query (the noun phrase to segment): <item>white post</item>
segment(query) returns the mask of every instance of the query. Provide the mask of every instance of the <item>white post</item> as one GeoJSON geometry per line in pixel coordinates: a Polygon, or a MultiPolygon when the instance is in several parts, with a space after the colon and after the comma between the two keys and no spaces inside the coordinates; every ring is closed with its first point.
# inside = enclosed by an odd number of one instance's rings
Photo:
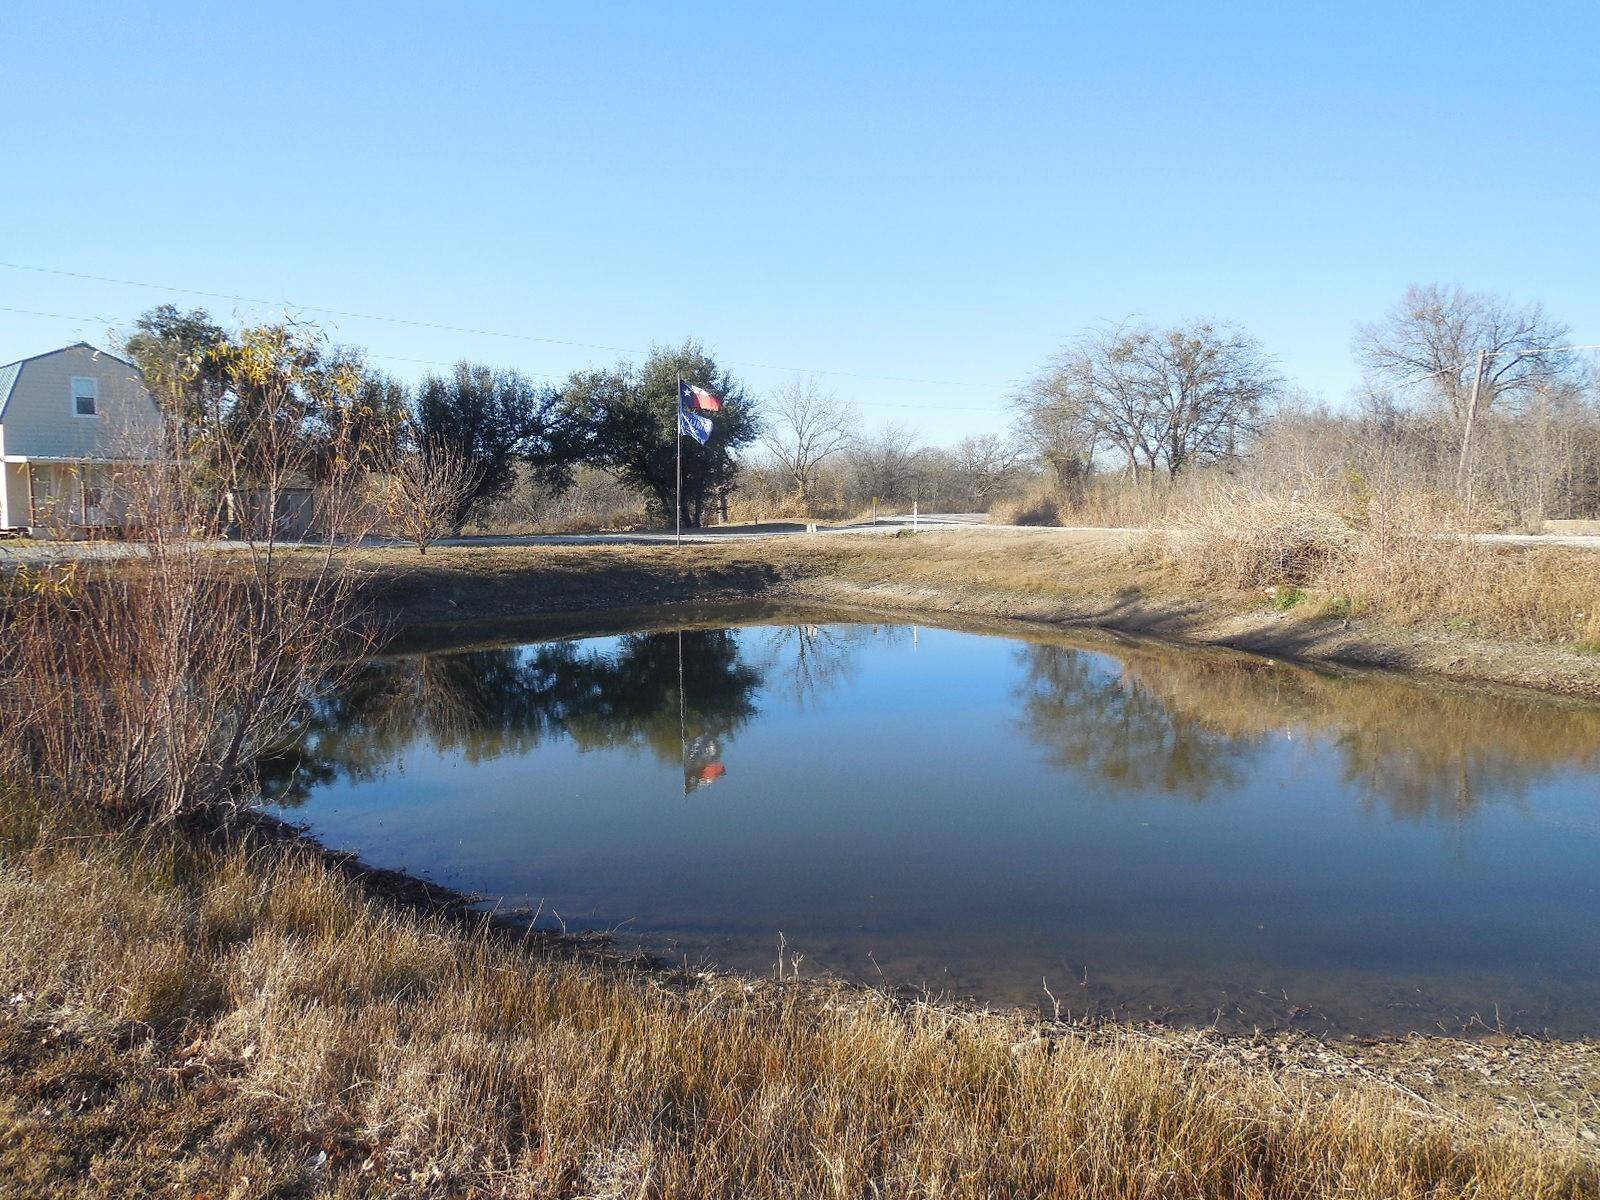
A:
{"type": "Polygon", "coordinates": [[[919,512],[918,501],[914,500],[913,507],[913,517],[912,526],[914,532],[918,529],[919,519],[919,512]]]}

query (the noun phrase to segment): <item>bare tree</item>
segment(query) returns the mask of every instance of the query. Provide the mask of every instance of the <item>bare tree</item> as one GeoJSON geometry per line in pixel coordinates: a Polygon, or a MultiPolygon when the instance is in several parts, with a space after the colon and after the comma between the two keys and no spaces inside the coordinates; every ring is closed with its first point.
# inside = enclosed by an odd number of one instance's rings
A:
{"type": "Polygon", "coordinates": [[[788,478],[802,503],[810,502],[819,465],[851,444],[853,435],[850,413],[833,393],[821,390],[813,379],[805,378],[796,380],[778,389],[764,404],[765,432],[760,440],[788,478]]]}
{"type": "Polygon", "coordinates": [[[484,469],[449,442],[413,431],[410,446],[400,451],[388,469],[383,491],[383,508],[390,526],[418,548],[419,555],[425,555],[429,546],[454,529],[456,518],[470,497],[476,494],[484,469]]]}
{"type": "Polygon", "coordinates": [[[993,435],[967,436],[952,449],[952,466],[967,500],[977,509],[986,510],[1004,486],[1012,480],[1024,457],[1023,449],[1015,442],[993,435]]]}
{"type": "Polygon", "coordinates": [[[1016,399],[1021,411],[1015,430],[1017,440],[1026,453],[1049,471],[1055,484],[1075,499],[1081,496],[1084,482],[1092,470],[1096,445],[1099,435],[1083,404],[1059,371],[1049,370],[1024,384],[1016,399]]]}
{"type": "Polygon", "coordinates": [[[1116,452],[1137,477],[1142,470],[1153,479],[1161,471],[1170,479],[1191,467],[1234,458],[1242,441],[1256,431],[1268,406],[1278,393],[1281,381],[1256,341],[1237,327],[1202,320],[1165,329],[1128,324],[1084,335],[1054,359],[1046,375],[1032,387],[1074,441],[1092,448],[1102,445],[1116,452]]]}
{"type": "Polygon", "coordinates": [[[849,451],[847,461],[857,500],[864,501],[876,498],[891,502],[906,502],[912,500],[918,479],[921,453],[915,433],[900,426],[889,426],[873,437],[858,440],[849,451]]]}
{"type": "Polygon", "coordinates": [[[1479,385],[1478,414],[1486,414],[1494,407],[1519,407],[1538,393],[1571,379],[1576,365],[1570,354],[1548,352],[1569,341],[1568,327],[1548,317],[1537,303],[1519,307],[1490,294],[1470,292],[1456,286],[1411,285],[1397,305],[1382,321],[1358,327],[1353,350],[1373,385],[1390,390],[1413,383],[1440,405],[1458,427],[1466,422],[1479,355],[1484,354],[1485,370],[1479,385]]]}

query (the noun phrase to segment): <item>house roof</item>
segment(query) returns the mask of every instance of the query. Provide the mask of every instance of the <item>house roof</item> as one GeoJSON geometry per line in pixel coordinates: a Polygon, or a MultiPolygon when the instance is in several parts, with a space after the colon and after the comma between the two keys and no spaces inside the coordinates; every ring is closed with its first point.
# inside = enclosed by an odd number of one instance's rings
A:
{"type": "Polygon", "coordinates": [[[0,366],[0,415],[3,415],[16,380],[23,364],[25,360],[0,366]]]}
{"type": "Polygon", "coordinates": [[[80,348],[86,349],[98,356],[104,356],[131,368],[142,377],[142,373],[135,364],[82,340],[69,345],[17,360],[0,366],[0,420],[3,418],[16,382],[25,364],[70,350],[80,348]]]}
{"type": "Polygon", "coordinates": [[[85,341],[80,341],[23,358],[0,366],[0,371],[15,367],[71,349],[82,348],[89,350],[95,354],[113,359],[137,370],[137,366],[130,361],[108,351],[102,350],[85,341]]]}

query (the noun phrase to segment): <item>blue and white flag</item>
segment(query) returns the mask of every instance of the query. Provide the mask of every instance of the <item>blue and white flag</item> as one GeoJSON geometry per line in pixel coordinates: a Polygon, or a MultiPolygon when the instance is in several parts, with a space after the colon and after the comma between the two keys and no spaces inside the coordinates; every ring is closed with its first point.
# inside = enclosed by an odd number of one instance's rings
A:
{"type": "Polygon", "coordinates": [[[679,433],[695,438],[702,446],[706,444],[712,433],[713,428],[711,419],[699,413],[679,409],[679,433]]]}

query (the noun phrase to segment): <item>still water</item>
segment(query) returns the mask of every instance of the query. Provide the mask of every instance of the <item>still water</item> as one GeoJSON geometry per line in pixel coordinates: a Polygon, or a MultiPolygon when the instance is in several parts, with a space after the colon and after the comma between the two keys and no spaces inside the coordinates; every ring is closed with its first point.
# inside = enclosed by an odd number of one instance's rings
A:
{"type": "Polygon", "coordinates": [[[1327,673],[1246,656],[1106,638],[1027,637],[832,620],[742,624],[725,624],[375,658],[324,705],[267,782],[281,810],[332,846],[539,914],[541,924],[614,931],[674,960],[771,973],[782,944],[801,969],[946,996],[1237,1027],[1262,1023],[1372,1033],[1496,1024],[1565,1035],[1600,1034],[1600,711],[1518,696],[1430,686],[1382,675],[1327,673]]]}

